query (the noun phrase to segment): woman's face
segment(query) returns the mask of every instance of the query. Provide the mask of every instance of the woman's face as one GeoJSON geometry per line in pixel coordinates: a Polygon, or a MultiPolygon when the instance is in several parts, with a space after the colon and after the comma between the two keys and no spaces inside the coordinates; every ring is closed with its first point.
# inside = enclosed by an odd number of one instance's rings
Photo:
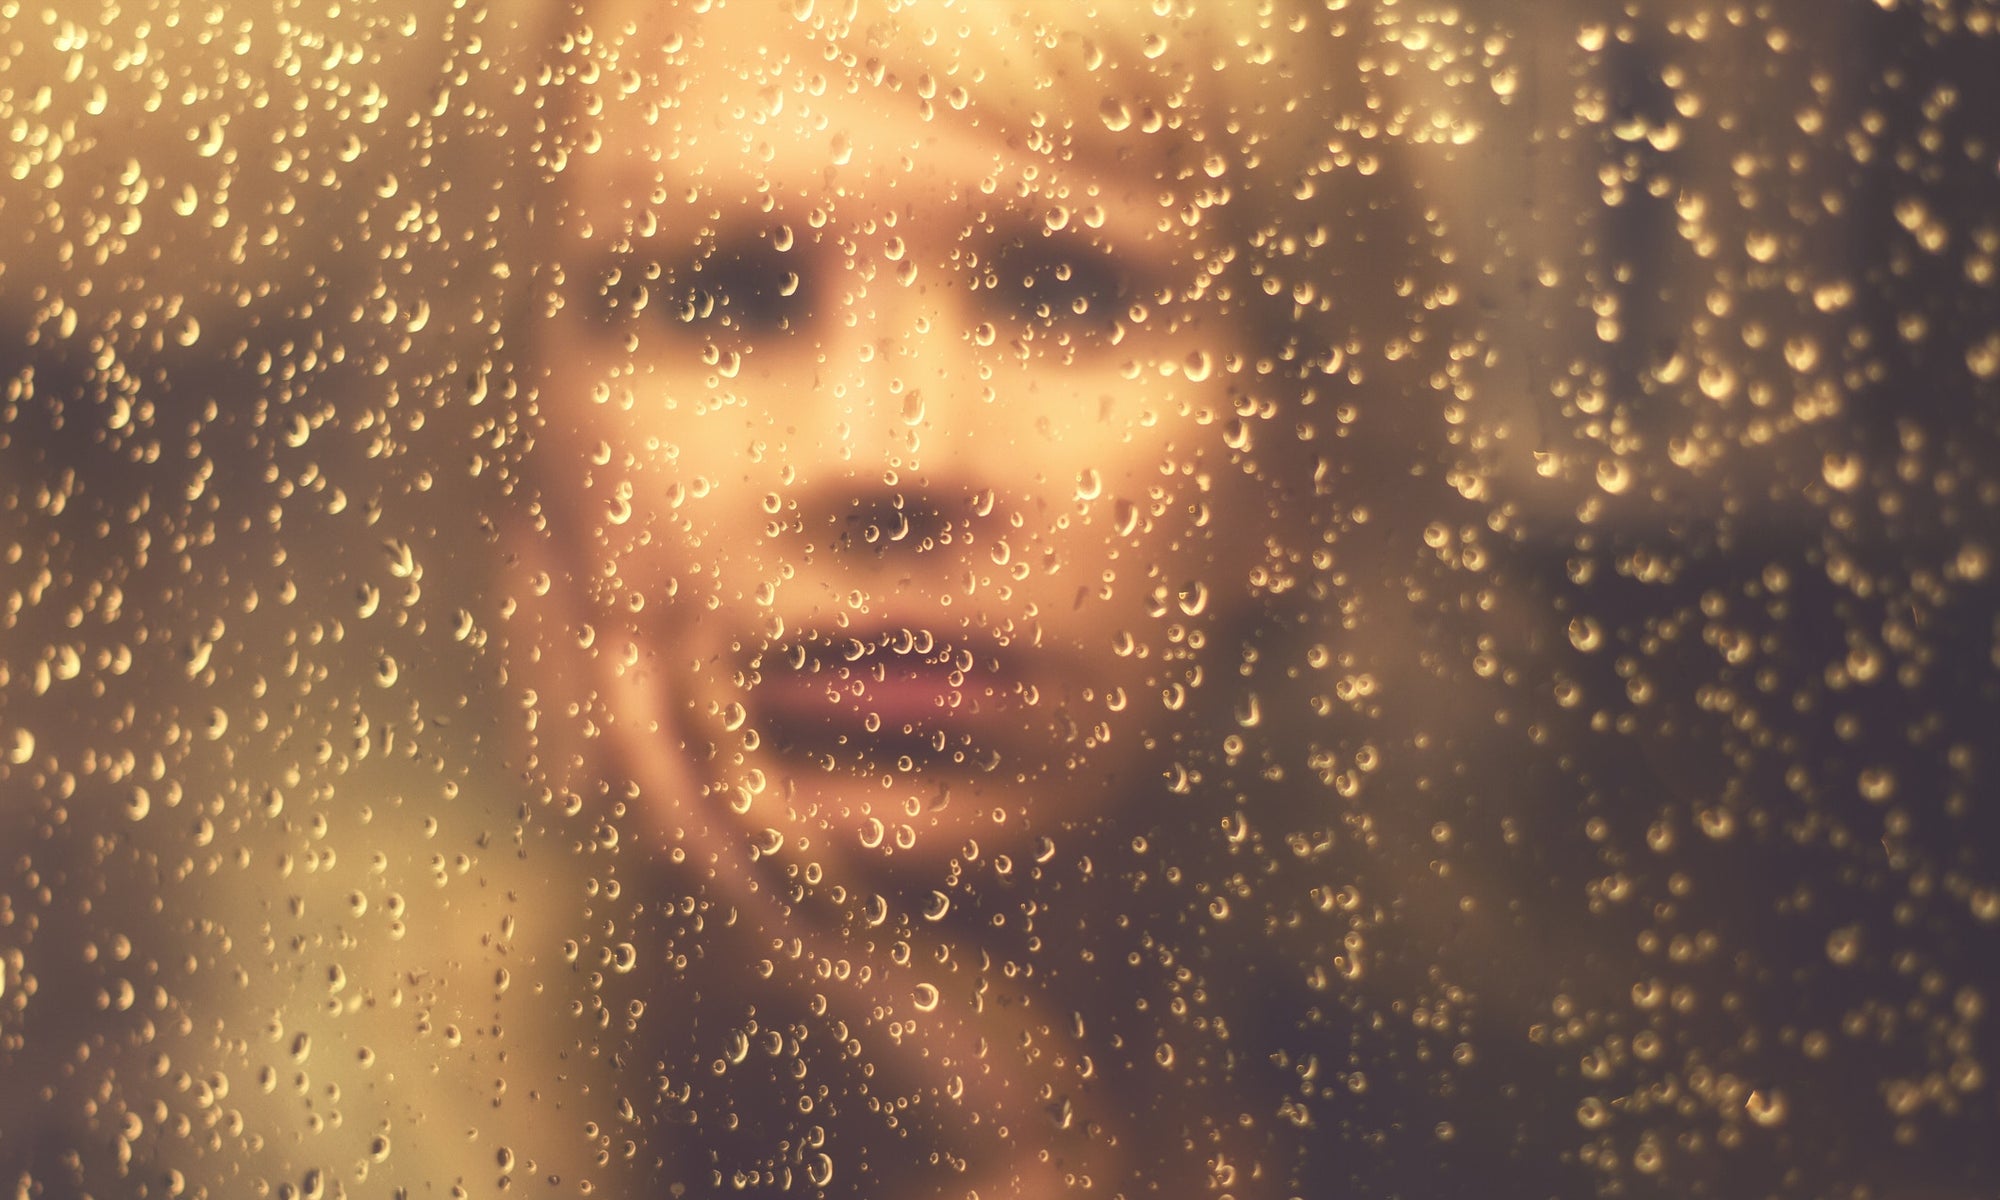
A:
{"type": "Polygon", "coordinates": [[[1157,791],[1196,724],[1175,717],[1226,691],[1240,658],[1231,634],[1267,550],[1269,500],[1237,449],[1243,340],[1208,291],[1221,247],[1142,137],[1109,143],[1097,96],[978,87],[982,56],[1019,74],[1030,43],[941,29],[877,24],[834,43],[771,5],[731,5],[699,18],[644,0],[596,9],[597,38],[623,30],[579,104],[582,148],[561,171],[560,306],[544,330],[539,481],[563,561],[557,582],[578,597],[609,739],[641,787],[640,809],[658,835],[715,823],[810,854],[925,863],[978,846],[1000,853],[1157,791]]]}

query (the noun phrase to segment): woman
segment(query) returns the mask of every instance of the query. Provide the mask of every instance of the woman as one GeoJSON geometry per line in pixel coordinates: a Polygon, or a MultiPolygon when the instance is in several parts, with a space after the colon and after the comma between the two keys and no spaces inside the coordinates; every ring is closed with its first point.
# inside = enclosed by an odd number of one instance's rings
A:
{"type": "MultiPolygon", "coordinates": [[[[1713,548],[1683,555],[1672,539],[1712,507],[1661,503],[1688,485],[1638,440],[1558,499],[1487,468],[1532,438],[1508,373],[1543,346],[1489,345],[1505,283],[1471,231],[1519,232],[1410,166],[1408,144],[1457,137],[1451,117],[1411,103],[1413,63],[1478,61],[1393,7],[1106,13],[890,5],[664,8],[635,1],[591,6],[565,66],[534,458],[541,507],[515,544],[558,636],[540,643],[535,773],[589,821],[623,888],[580,950],[629,971],[594,989],[621,1028],[577,1043],[622,1065],[603,1084],[623,1105],[602,1154],[658,1184],[868,1195],[1498,1194],[1809,1189],[1858,1177],[1926,1177],[1860,1140],[1829,1167],[1804,1165],[1799,1129],[1867,1126],[1868,1106],[1792,1060],[1834,1028],[1867,1028],[1824,974],[1818,926],[1801,942],[1784,920],[1813,901],[1759,890],[1771,864],[1798,860],[1770,806],[1792,783],[1756,779],[1732,745],[1737,689],[1779,690],[1776,672],[1740,680],[1704,658],[1740,603],[1790,637],[1800,628],[1774,583],[1808,571],[1767,544],[1769,512],[1729,501],[1713,548]]],[[[1843,866],[1804,856],[1796,876],[1837,892],[1843,866]]]]}
{"type": "Polygon", "coordinates": [[[0,769],[14,866],[0,911],[0,1168],[25,1195],[774,1191],[841,1194],[1990,1195],[1995,822],[1991,432],[1977,415],[2000,361],[1980,317],[1992,272],[1980,21],[1941,6],[1630,6],[1618,21],[1577,6],[1331,2],[1312,11],[1126,12],[591,6],[555,69],[546,132],[480,87],[518,92],[505,5],[360,15],[350,37],[297,13],[55,31],[26,124],[24,319],[0,409],[0,769]],[[554,171],[543,246],[508,237],[491,178],[442,152],[491,140],[554,171]],[[493,333],[506,252],[549,267],[541,373],[511,373],[493,333]],[[195,226],[269,254],[181,296],[159,265],[195,226]],[[268,31],[287,77],[150,106],[160,80],[237,79],[268,31]],[[450,54],[438,89],[384,73],[390,45],[450,54]],[[530,714],[526,761],[504,762],[492,705],[530,714]],[[527,570],[484,596],[498,527],[527,570]],[[343,272],[296,240],[320,226],[350,251],[343,272]],[[173,169],[157,131],[223,175],[173,169]]]}
{"type": "Polygon", "coordinates": [[[1254,1075],[1268,1057],[1229,1041],[1247,996],[1209,992],[1206,922],[1224,920],[1231,897],[1210,873],[1246,835],[1243,785],[1283,771],[1251,742],[1279,721],[1261,708],[1292,687],[1259,654],[1302,635],[1306,573],[1325,519],[1313,511],[1315,462],[1329,442],[1300,380],[1330,366],[1293,319],[1304,296],[1276,256],[1327,235],[1301,219],[1330,98],[1320,94],[1326,30],[1250,12],[1076,21],[1069,10],[719,6],[696,12],[641,3],[594,4],[568,69],[569,148],[557,181],[553,315],[541,332],[536,471],[544,530],[518,548],[574,643],[542,648],[541,709],[577,715],[542,731],[538,763],[556,791],[588,795],[608,769],[630,781],[605,795],[621,846],[644,856],[647,893],[684,891],[709,916],[700,938],[638,916],[655,1019],[632,1044],[662,1070],[654,1128],[686,1118],[694,1155],[649,1138],[662,1180],[828,1186],[861,1194],[1049,1194],[1062,1185],[1118,1190],[1200,1180],[1247,1197],[1304,1186],[1254,1075]],[[726,1077],[763,1035],[799,1076],[726,1077]],[[726,960],[716,919],[735,924],[749,968],[726,960]]]}

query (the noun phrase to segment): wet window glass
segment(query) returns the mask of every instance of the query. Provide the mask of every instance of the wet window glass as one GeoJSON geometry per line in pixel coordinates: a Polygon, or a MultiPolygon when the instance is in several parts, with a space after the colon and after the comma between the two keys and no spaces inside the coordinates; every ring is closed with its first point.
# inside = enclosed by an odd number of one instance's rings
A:
{"type": "Polygon", "coordinates": [[[1984,2],[1222,0],[645,0],[0,4],[0,1185],[21,1197],[701,1196],[914,1197],[1772,1196],[1970,1200],[2000,1188],[1990,1007],[2000,978],[2000,581],[1997,12],[1984,2]]]}

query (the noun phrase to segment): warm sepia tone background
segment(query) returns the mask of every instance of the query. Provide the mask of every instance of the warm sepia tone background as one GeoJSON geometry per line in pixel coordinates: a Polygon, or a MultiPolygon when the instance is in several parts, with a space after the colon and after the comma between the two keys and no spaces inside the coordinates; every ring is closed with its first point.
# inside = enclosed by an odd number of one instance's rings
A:
{"type": "MultiPolygon", "coordinates": [[[[1988,66],[2000,17],[1985,0],[1636,0],[1631,4],[1355,0],[1314,18],[1344,22],[1381,127],[1326,131],[1328,173],[1402,171],[1425,230],[1422,337],[1364,352],[1436,367],[1391,426],[1408,455],[1349,467],[1359,495],[1379,487],[1386,548],[1355,551],[1408,606],[1388,622],[1416,675],[1397,711],[1463,723],[1433,741],[1390,728],[1371,859],[1281,903],[1329,914],[1348,879],[1365,879],[1382,914],[1300,938],[1299,976],[1369,956],[1384,992],[1345,991],[1319,1116],[1323,1149],[1299,1194],[1454,1194],[1425,1173],[1456,1069],[1368,1058],[1380,1044],[1499,1066],[1473,1111],[1545,1194],[1976,1196],[1997,1187],[1990,1027],[2000,903],[1994,812],[1996,431],[1999,98],[1988,66]],[[1447,927],[1474,909],[1499,916],[1480,952],[1518,968],[1502,982],[1447,927]],[[1459,843],[1407,795],[1455,806],[1459,843]]],[[[616,830],[521,768],[538,724],[576,718],[517,678],[520,658],[575,632],[539,626],[534,595],[490,587],[497,513],[535,505],[518,474],[534,386],[513,331],[535,315],[538,248],[526,211],[562,153],[539,103],[553,46],[579,19],[541,3],[14,3],[0,13],[0,1109],[0,1183],[31,1196],[334,1195],[570,1194],[639,1135],[618,1035],[648,998],[619,968],[616,830]]]]}

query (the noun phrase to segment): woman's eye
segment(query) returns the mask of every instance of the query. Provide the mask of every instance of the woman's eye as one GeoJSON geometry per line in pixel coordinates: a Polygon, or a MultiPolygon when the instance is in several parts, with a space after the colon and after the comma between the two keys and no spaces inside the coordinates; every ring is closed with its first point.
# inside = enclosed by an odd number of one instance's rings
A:
{"type": "Polygon", "coordinates": [[[800,278],[787,256],[760,244],[740,249],[724,250],[694,265],[687,275],[687,287],[677,294],[680,307],[678,318],[689,324],[715,322],[743,336],[788,332],[798,317],[800,278]]]}
{"type": "Polygon", "coordinates": [[[1002,249],[991,278],[1002,301],[1033,328],[1091,335],[1110,330],[1120,315],[1131,289],[1129,274],[1116,256],[1094,246],[1080,246],[1035,236],[1002,249]]]}
{"type": "Polygon", "coordinates": [[[639,320],[712,339],[719,336],[754,337],[789,332],[799,316],[801,280],[790,258],[767,246],[755,245],[740,248],[728,247],[671,264],[648,260],[619,262],[602,270],[595,289],[595,310],[614,325],[639,320]]]}

